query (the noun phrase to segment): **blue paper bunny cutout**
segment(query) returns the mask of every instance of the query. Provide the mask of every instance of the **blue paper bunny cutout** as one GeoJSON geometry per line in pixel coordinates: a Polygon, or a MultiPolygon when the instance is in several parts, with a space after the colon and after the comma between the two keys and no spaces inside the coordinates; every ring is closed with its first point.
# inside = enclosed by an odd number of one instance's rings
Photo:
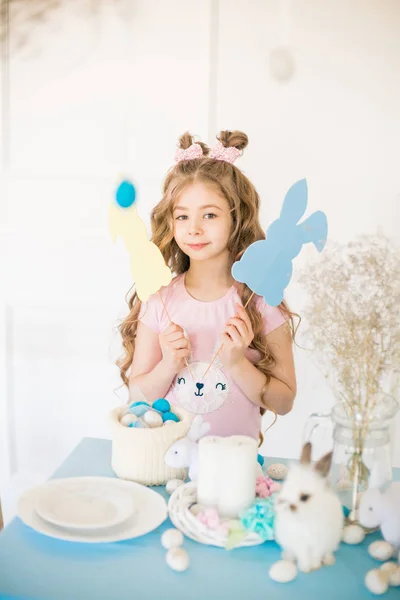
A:
{"type": "Polygon", "coordinates": [[[320,253],[325,245],[328,231],[327,218],[324,212],[318,210],[312,214],[300,224],[297,224],[305,212],[307,205],[308,191],[306,178],[298,181],[290,188],[285,197],[279,218],[271,223],[266,232],[266,239],[255,242],[247,249],[239,261],[235,262],[232,267],[232,274],[236,281],[244,283],[254,292],[263,297],[268,305],[277,306],[282,302],[285,289],[291,280],[292,272],[292,261],[300,252],[304,244],[311,242],[320,253]]]}

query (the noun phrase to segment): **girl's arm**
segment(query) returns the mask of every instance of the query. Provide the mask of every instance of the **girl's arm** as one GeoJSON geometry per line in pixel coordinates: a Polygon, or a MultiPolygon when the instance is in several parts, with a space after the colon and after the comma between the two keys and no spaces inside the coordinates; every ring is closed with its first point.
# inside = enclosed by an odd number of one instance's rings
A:
{"type": "Polygon", "coordinates": [[[297,390],[291,334],[289,327],[286,323],[277,328],[267,335],[268,344],[276,360],[276,364],[271,373],[271,378],[263,401],[260,394],[266,382],[266,376],[245,357],[241,359],[230,367],[229,371],[236,384],[241,388],[243,392],[253,403],[262,407],[266,406],[275,410],[277,414],[284,415],[291,411],[297,390]]]}
{"type": "Polygon", "coordinates": [[[135,344],[135,351],[129,378],[129,390],[134,385],[138,386],[145,397],[151,402],[166,395],[175,375],[172,368],[162,360],[162,354],[158,334],[150,328],[139,321],[138,323],[135,344]]]}

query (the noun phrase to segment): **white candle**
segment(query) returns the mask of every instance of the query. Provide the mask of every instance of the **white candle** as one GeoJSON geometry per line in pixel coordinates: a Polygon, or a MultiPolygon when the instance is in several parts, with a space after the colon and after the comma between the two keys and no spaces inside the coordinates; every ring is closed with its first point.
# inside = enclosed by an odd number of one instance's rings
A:
{"type": "Polygon", "coordinates": [[[246,436],[231,436],[224,439],[224,443],[222,444],[223,452],[220,453],[222,460],[219,464],[218,502],[217,506],[219,514],[224,517],[232,518],[236,518],[241,511],[249,507],[253,502],[255,498],[255,493],[257,470],[257,441],[253,438],[246,436]]]}
{"type": "Polygon", "coordinates": [[[218,502],[219,490],[219,483],[221,467],[223,463],[223,446],[224,438],[217,436],[205,436],[199,440],[198,457],[197,499],[198,503],[208,506],[216,506],[218,502]]]}

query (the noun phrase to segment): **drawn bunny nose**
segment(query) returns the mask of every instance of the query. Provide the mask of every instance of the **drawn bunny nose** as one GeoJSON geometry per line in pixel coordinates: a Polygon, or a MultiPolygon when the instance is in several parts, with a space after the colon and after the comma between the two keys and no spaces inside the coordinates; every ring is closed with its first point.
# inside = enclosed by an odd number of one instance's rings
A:
{"type": "Polygon", "coordinates": [[[204,386],[204,384],[198,383],[196,383],[196,388],[197,386],[198,391],[201,391],[204,386]]]}

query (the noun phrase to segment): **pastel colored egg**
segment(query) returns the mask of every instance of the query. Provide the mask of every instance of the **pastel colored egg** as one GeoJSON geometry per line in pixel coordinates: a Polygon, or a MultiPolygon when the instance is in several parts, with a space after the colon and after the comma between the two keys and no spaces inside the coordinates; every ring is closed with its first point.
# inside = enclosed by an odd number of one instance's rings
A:
{"type": "Polygon", "coordinates": [[[184,571],[188,568],[189,564],[189,557],[186,551],[182,548],[171,548],[167,553],[166,557],[166,561],[169,567],[174,570],[180,572],[184,571]]]}
{"type": "Polygon", "coordinates": [[[164,422],[167,421],[172,421],[179,422],[179,417],[175,414],[171,412],[166,412],[162,414],[162,418],[164,422]]]}
{"type": "Polygon", "coordinates": [[[138,402],[134,402],[129,405],[129,408],[133,408],[142,405],[144,405],[150,408],[150,404],[146,402],[142,401],[136,401],[138,402]]]}
{"type": "Polygon", "coordinates": [[[378,540],[371,543],[368,548],[368,553],[375,559],[379,561],[386,561],[392,558],[394,551],[393,546],[387,542],[383,540],[378,540]]]}
{"type": "Polygon", "coordinates": [[[163,533],[161,537],[161,543],[164,548],[168,550],[182,546],[184,540],[183,535],[180,531],[174,528],[170,528],[163,533]]]}
{"type": "Polygon", "coordinates": [[[153,408],[158,411],[162,413],[165,413],[170,411],[170,404],[166,399],[162,398],[160,398],[153,403],[153,408]]]}
{"type": "Polygon", "coordinates": [[[373,569],[368,572],[365,577],[365,584],[369,591],[376,595],[382,595],[387,591],[389,586],[387,574],[383,572],[378,569],[373,569]]]}
{"type": "Polygon", "coordinates": [[[135,415],[139,417],[143,416],[146,412],[150,410],[150,406],[145,404],[142,404],[131,407],[130,408],[130,412],[135,415]]]}
{"type": "Polygon", "coordinates": [[[296,565],[292,562],[285,560],[280,560],[272,565],[269,571],[269,576],[275,581],[281,583],[286,583],[292,581],[296,577],[297,573],[297,569],[296,565]]]}
{"type": "Polygon", "coordinates": [[[360,525],[352,524],[347,526],[343,528],[342,538],[343,542],[350,545],[354,545],[359,544],[364,540],[365,536],[364,530],[360,525]]]}
{"type": "Polygon", "coordinates": [[[126,413],[128,414],[125,414],[121,417],[120,422],[123,425],[127,427],[131,426],[131,424],[136,423],[138,419],[136,415],[130,413],[126,413]]]}
{"type": "Polygon", "coordinates": [[[152,410],[148,410],[143,416],[143,419],[146,424],[151,428],[153,428],[162,426],[163,422],[161,415],[159,413],[152,410]]]}
{"type": "Polygon", "coordinates": [[[288,469],[284,464],[279,463],[275,463],[270,465],[267,471],[267,475],[273,479],[279,480],[283,480],[286,476],[288,469]]]}
{"type": "Polygon", "coordinates": [[[134,185],[128,180],[124,180],[118,187],[116,193],[116,201],[118,205],[122,208],[128,208],[134,204],[136,197],[136,191],[134,185]]]}

